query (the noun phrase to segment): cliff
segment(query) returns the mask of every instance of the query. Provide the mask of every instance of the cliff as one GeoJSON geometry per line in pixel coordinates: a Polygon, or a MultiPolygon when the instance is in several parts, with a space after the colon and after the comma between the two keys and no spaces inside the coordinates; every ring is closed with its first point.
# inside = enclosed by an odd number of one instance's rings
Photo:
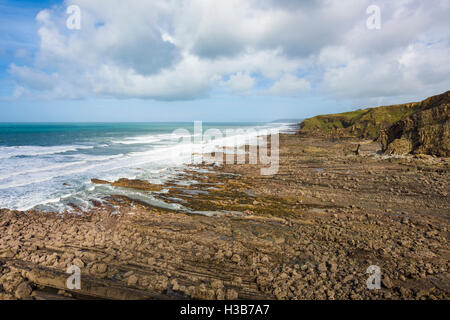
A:
{"type": "Polygon", "coordinates": [[[391,154],[404,154],[408,153],[427,154],[446,157],[450,156],[450,139],[449,135],[450,129],[449,111],[450,101],[450,91],[445,92],[447,93],[431,97],[417,104],[416,111],[412,114],[402,119],[381,133],[379,139],[383,146],[383,150],[391,154]]]}
{"type": "Polygon", "coordinates": [[[411,114],[415,111],[415,103],[409,103],[407,104],[388,106],[383,106],[376,108],[370,108],[337,114],[322,115],[307,119],[302,122],[300,132],[303,134],[310,134],[322,136],[339,137],[351,136],[353,137],[374,139],[378,138],[380,131],[389,127],[403,118],[411,114]]]}
{"type": "Polygon", "coordinates": [[[353,137],[369,139],[376,139],[381,142],[384,152],[391,154],[421,153],[442,156],[449,156],[449,118],[450,90],[445,93],[431,97],[419,102],[410,103],[359,110],[344,113],[318,116],[303,121],[300,130],[300,134],[333,137],[353,137]]]}

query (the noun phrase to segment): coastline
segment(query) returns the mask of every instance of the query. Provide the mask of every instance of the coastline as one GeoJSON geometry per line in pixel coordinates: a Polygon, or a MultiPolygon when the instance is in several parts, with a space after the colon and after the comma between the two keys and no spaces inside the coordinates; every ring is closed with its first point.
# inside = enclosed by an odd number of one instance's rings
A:
{"type": "MultiPolygon", "coordinates": [[[[280,170],[276,176],[260,176],[261,165],[196,166],[199,170],[185,170],[179,180],[197,180],[196,184],[181,187],[176,180],[167,182],[163,187],[169,191],[154,195],[167,203],[180,204],[198,212],[226,212],[217,216],[190,214],[173,209],[157,207],[122,196],[108,199],[116,208],[102,205],[82,215],[65,215],[64,219],[59,214],[0,210],[0,280],[0,299],[110,298],[115,299],[408,299],[448,299],[450,295],[448,232],[450,207],[448,201],[448,158],[419,157],[381,157],[376,154],[380,147],[377,143],[352,139],[335,140],[305,137],[298,135],[280,135],[280,170]],[[65,270],[72,264],[80,266],[82,277],[81,290],[67,290],[65,270]],[[378,265],[382,272],[382,289],[370,290],[366,288],[367,268],[371,265],[378,265]],[[362,147],[358,156],[354,151],[359,143],[362,147]]],[[[141,186],[130,180],[128,187],[147,190],[141,186]]]]}
{"type": "MultiPolygon", "coordinates": [[[[109,187],[92,184],[90,179],[95,178],[113,181],[123,178],[145,180],[160,184],[177,175],[191,160],[192,147],[201,146],[196,139],[203,128],[205,140],[211,138],[208,134],[217,129],[223,134],[201,144],[207,150],[214,149],[214,143],[228,145],[237,139],[236,144],[244,144],[256,134],[269,130],[283,129],[286,124],[242,123],[195,123],[152,123],[130,124],[126,123],[92,124],[75,123],[66,125],[50,124],[25,125],[17,127],[0,128],[0,140],[10,142],[0,145],[0,190],[3,194],[0,198],[0,208],[5,208],[24,211],[32,209],[49,212],[62,212],[74,209],[73,205],[79,207],[81,211],[88,211],[94,208],[89,200],[94,199],[101,202],[104,195],[118,190],[109,190],[109,187]],[[18,138],[9,139],[12,134],[18,138]]],[[[143,195],[142,199],[153,200],[143,195]]]]}

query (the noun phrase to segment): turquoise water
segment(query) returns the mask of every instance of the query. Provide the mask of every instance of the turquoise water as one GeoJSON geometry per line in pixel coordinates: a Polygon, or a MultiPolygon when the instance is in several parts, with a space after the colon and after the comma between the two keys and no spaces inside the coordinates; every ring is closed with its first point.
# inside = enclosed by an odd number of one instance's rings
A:
{"type": "MultiPolygon", "coordinates": [[[[103,185],[92,185],[90,178],[113,180],[120,178],[132,178],[145,179],[155,183],[161,183],[177,174],[191,158],[191,149],[180,143],[181,133],[173,134],[175,129],[186,129],[193,134],[193,123],[31,123],[0,123],[0,208],[26,210],[32,208],[45,211],[61,211],[70,209],[69,202],[87,211],[92,205],[92,200],[102,201],[105,195],[122,193],[148,201],[156,201],[151,195],[103,185]]],[[[203,131],[215,127],[225,134],[225,130],[239,128],[260,130],[265,129],[276,130],[287,127],[282,124],[236,123],[203,123],[203,131]]],[[[245,134],[239,133],[239,139],[245,139],[245,134]]],[[[210,146],[221,142],[218,140],[210,146]]]]}

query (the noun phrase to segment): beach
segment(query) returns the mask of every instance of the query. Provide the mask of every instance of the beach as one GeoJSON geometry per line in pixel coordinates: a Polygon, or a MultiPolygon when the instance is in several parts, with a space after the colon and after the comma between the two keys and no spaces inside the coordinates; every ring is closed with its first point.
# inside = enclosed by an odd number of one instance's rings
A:
{"type": "Polygon", "coordinates": [[[279,171],[273,176],[260,175],[261,164],[190,165],[161,182],[124,177],[110,180],[92,176],[92,183],[97,186],[113,186],[148,193],[156,200],[150,203],[123,193],[111,193],[101,202],[92,202],[92,208],[80,215],[76,208],[71,212],[45,212],[34,210],[24,211],[1,209],[0,219],[0,299],[302,299],[448,299],[450,295],[449,254],[448,228],[450,207],[448,197],[449,159],[422,155],[388,156],[379,154],[380,145],[370,140],[313,138],[295,134],[280,134],[279,171]],[[67,268],[74,265],[81,270],[81,289],[67,289],[67,268]],[[378,266],[381,276],[381,288],[369,289],[370,266],[378,266]]]}

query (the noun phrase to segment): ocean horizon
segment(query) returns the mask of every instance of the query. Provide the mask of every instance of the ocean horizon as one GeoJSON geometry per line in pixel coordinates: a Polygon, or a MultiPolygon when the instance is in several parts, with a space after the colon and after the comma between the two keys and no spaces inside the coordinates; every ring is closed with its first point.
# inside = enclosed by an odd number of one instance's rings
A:
{"type": "MultiPolygon", "coordinates": [[[[35,122],[31,123],[0,123],[0,208],[23,210],[60,211],[72,210],[74,205],[83,210],[92,209],[92,201],[103,202],[104,197],[111,194],[120,194],[151,203],[158,202],[150,194],[103,185],[95,185],[90,182],[92,178],[111,180],[123,178],[148,180],[153,183],[163,183],[180,172],[191,157],[190,149],[178,143],[171,134],[177,129],[186,129],[193,134],[194,122],[189,122],[35,122]]],[[[290,124],[251,122],[203,122],[203,131],[213,128],[224,131],[228,129],[282,130],[287,128],[290,124]]],[[[247,137],[241,134],[238,138],[245,144],[247,137]]],[[[223,142],[218,141],[213,144],[226,143],[225,138],[223,142]]],[[[208,151],[214,151],[212,143],[208,151]]]]}

